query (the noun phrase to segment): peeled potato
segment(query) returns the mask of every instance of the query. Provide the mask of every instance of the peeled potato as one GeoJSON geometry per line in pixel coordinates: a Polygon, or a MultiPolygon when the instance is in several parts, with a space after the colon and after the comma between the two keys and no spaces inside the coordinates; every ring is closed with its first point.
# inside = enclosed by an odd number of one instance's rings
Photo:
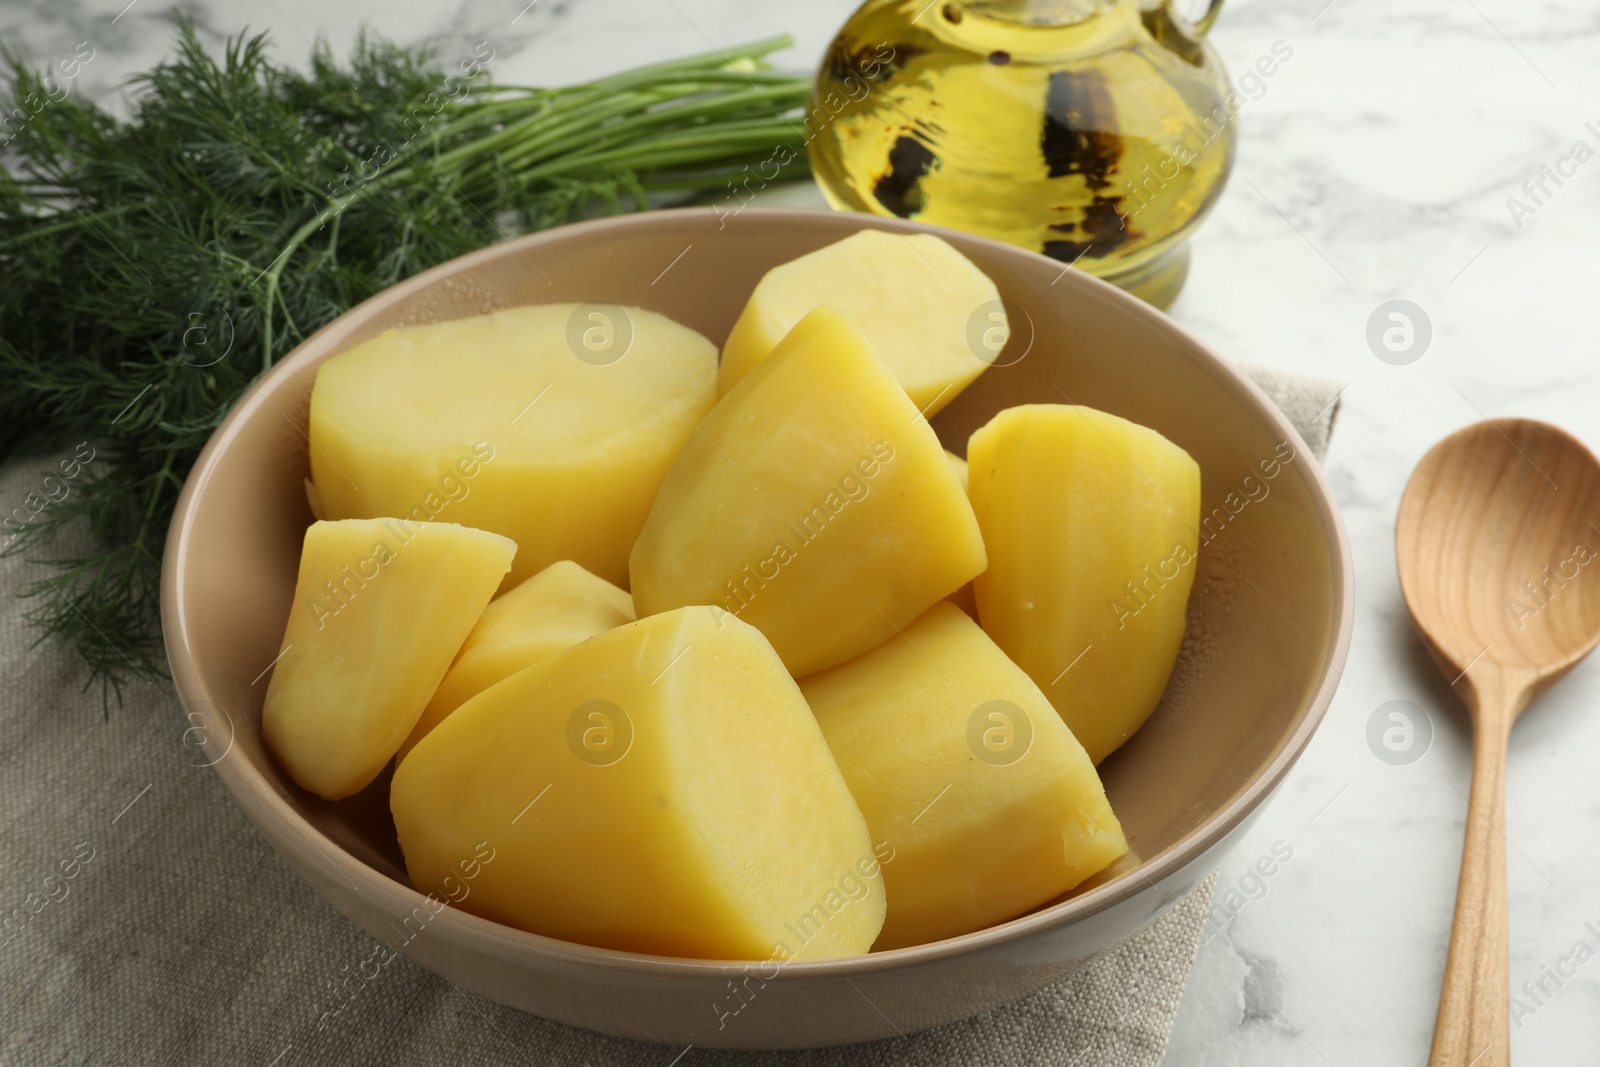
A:
{"type": "Polygon", "coordinates": [[[706,338],[654,312],[603,305],[552,304],[514,308],[460,320],[390,330],[329,360],[319,368],[310,404],[311,499],[321,518],[396,516],[462,523],[515,539],[518,549],[511,585],[565,558],[616,584],[627,583],[627,556],[671,461],[715,399],[716,350],[706,338]]]}
{"type": "Polygon", "coordinates": [[[1200,471],[1192,457],[1155,431],[1094,409],[1062,405],[1029,405],[1005,410],[971,436],[968,450],[969,492],[989,554],[988,569],[974,581],[979,617],[990,636],[1040,687],[1097,764],[1143,724],[1160,700],[1180,649],[1198,550],[1200,471]]]}
{"type": "Polygon", "coordinates": [[[670,470],[631,557],[632,592],[640,616],[691,604],[714,604],[761,630],[796,677],[833,665],[871,648],[984,569],[984,548],[969,504],[934,433],[848,316],[821,307],[809,315],[705,418],[670,470]]]}
{"type": "Polygon", "coordinates": [[[799,690],[759,631],[711,607],[693,607],[651,617],[608,631],[516,674],[465,703],[422,740],[394,773],[390,803],[408,871],[418,889],[443,891],[462,863],[489,851],[466,895],[449,897],[467,911],[540,934],[613,949],[717,959],[813,958],[864,953],[884,920],[883,885],[867,828],[799,690]]]}
{"type": "Polygon", "coordinates": [[[937,236],[865,230],[770,270],[757,285],[723,348],[718,387],[724,395],[771,353],[794,326],[819,305],[838,308],[854,320],[918,408],[930,417],[952,400],[998,356],[1007,336],[1006,316],[994,283],[959,251],[937,236]]]}
{"type": "Polygon", "coordinates": [[[510,675],[594,635],[635,620],[632,601],[627,593],[570,561],[558,561],[493,600],[484,611],[396,757],[402,761],[417,742],[462,703],[510,675]]]}
{"type": "Polygon", "coordinates": [[[456,525],[384,519],[315,522],[306,532],[290,617],[264,700],[262,730],[269,750],[300,786],[329,800],[350,796],[370,784],[405,739],[511,565],[516,545],[505,537],[456,525]]]}
{"type": "Polygon", "coordinates": [[[803,680],[802,689],[873,835],[893,849],[894,860],[883,865],[888,910],[876,949],[896,948],[951,937],[1005,921],[1072,888],[1126,852],[1126,841],[1090,759],[1035,684],[956,606],[940,602],[899,635],[856,659],[803,680]]]}

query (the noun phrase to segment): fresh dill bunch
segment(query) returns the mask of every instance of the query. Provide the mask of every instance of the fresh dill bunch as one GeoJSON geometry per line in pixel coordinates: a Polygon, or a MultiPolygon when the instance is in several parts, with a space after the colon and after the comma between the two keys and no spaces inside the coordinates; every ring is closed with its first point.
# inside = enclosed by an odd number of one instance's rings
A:
{"type": "Polygon", "coordinates": [[[159,626],[159,577],[166,530],[184,479],[213,429],[243,392],[290,349],[346,309],[418,271],[511,235],[593,215],[649,207],[656,194],[715,189],[786,147],[785,177],[804,173],[804,79],[766,70],[762,57],[790,43],[786,37],[628,71],[579,86],[551,89],[496,85],[488,45],[447,68],[432,54],[363,35],[345,64],[318,45],[304,74],[271,60],[266,35],[230,38],[219,57],[206,52],[191,24],[180,20],[174,56],[135,80],[127,120],[68,93],[10,53],[0,55],[0,115],[12,115],[0,167],[0,456],[26,444],[94,443],[98,459],[62,499],[7,524],[8,552],[37,550],[71,523],[86,522],[94,546],[83,556],[48,561],[49,574],[26,590],[40,635],[70,641],[86,659],[107,703],[127,680],[149,681],[166,671],[159,626]]]}

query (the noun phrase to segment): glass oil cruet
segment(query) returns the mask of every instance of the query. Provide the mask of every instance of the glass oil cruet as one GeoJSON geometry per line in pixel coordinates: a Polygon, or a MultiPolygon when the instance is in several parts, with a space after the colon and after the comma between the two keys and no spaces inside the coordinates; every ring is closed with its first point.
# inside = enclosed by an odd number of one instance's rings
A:
{"type": "Polygon", "coordinates": [[[1040,252],[1103,278],[1164,309],[1175,299],[1188,273],[1188,236],[1219,197],[1235,154],[1237,105],[1220,59],[1205,38],[1221,7],[1218,0],[1193,24],[1171,10],[1169,0],[866,0],[836,37],[818,74],[806,122],[812,169],[835,208],[906,218],[981,234],[1040,252]]]}

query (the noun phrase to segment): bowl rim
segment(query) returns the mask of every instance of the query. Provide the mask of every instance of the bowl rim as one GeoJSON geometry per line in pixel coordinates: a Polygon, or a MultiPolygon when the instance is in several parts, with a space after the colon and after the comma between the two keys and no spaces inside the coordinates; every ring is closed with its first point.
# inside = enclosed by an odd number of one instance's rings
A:
{"type": "MultiPolygon", "coordinates": [[[[912,967],[989,950],[1085,919],[1131,900],[1223,842],[1272,794],[1304,751],[1325,716],[1344,671],[1353,630],[1354,574],[1350,540],[1319,461],[1301,465],[1321,526],[1329,533],[1331,631],[1320,677],[1299,723],[1264,767],[1246,782],[1226,805],[1154,857],[1080,895],[990,927],[938,941],[857,956],[806,960],[722,960],[672,957],[607,949],[534,934],[447,906],[429,921],[500,955],[530,953],[550,962],[601,968],[635,977],[724,979],[755,966],[777,965],[789,979],[834,980],[912,967]]],[[[169,528],[161,576],[161,615],[170,673],[183,709],[215,704],[202,682],[187,639],[185,565],[191,550],[195,504],[242,426],[273,401],[267,391],[312,361],[329,340],[373,312],[408,299],[440,279],[492,259],[535,251],[547,242],[585,236],[602,241],[614,231],[656,227],[671,229],[715,213],[704,207],[682,207],[605,217],[554,227],[490,245],[422,271],[348,309],[300,343],[250,385],[213,432],[186,479],[169,528]]],[[[1306,457],[1314,459],[1302,436],[1256,384],[1165,314],[1104,281],[1039,254],[989,238],[917,222],[856,213],[754,206],[742,210],[738,225],[837,220],[842,230],[869,228],[935,235],[1004,257],[1021,257],[1061,271],[1057,280],[1081,298],[1115,305],[1185,345],[1197,363],[1306,457]]],[[[270,843],[300,837],[359,894],[377,896],[399,916],[426,905],[430,897],[362,863],[300,813],[257,768],[223,754],[210,765],[270,843]]]]}

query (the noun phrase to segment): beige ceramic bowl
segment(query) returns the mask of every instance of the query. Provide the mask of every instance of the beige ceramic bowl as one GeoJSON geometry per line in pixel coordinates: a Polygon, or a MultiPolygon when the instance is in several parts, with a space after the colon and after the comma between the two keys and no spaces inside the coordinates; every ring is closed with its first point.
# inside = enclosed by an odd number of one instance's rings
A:
{"type": "Polygon", "coordinates": [[[1015,328],[1001,359],[933,420],[947,447],[964,454],[967,436],[1003,407],[1030,402],[1085,403],[1154,427],[1190,452],[1201,465],[1207,521],[1183,653],[1164,701],[1144,729],[1101,767],[1109,795],[1141,863],[1089,889],[999,926],[942,942],[848,959],[790,963],[767,981],[748,979],[755,994],[737,1015],[726,1017],[729,980],[745,982],[755,968],[745,964],[643,956],[551,940],[447,908],[435,916],[408,883],[387,808],[388,775],[350,801],[327,803],[298,789],[270,759],[259,736],[262,699],[287,618],[308,511],[301,480],[308,474],[307,411],[315,371],[323,360],[392,326],[458,317],[526,303],[605,301],[657,310],[721,342],[764,270],[865,228],[931,229],[853,214],[753,209],[722,221],[705,210],[657,212],[570,226],[484,249],[413,278],[352,309],[300,346],[243,398],[213,436],[185,486],[168,540],[163,583],[164,629],[173,676],[186,709],[211,725],[206,742],[217,772],[265,836],[322,895],[377,938],[462,987],[551,1019],[620,1035],[705,1047],[799,1047],[881,1038],[967,1017],[1041,988],[1152,922],[1203,880],[1301,754],[1332,698],[1352,628],[1352,573],[1348,545],[1327,484],[1296,432],[1260,392],[1167,318],[1106,284],[1038,255],[976,237],[943,232],[997,282],[1015,328]],[[1269,462],[1291,448],[1297,458],[1274,469],[1269,462]]]}

